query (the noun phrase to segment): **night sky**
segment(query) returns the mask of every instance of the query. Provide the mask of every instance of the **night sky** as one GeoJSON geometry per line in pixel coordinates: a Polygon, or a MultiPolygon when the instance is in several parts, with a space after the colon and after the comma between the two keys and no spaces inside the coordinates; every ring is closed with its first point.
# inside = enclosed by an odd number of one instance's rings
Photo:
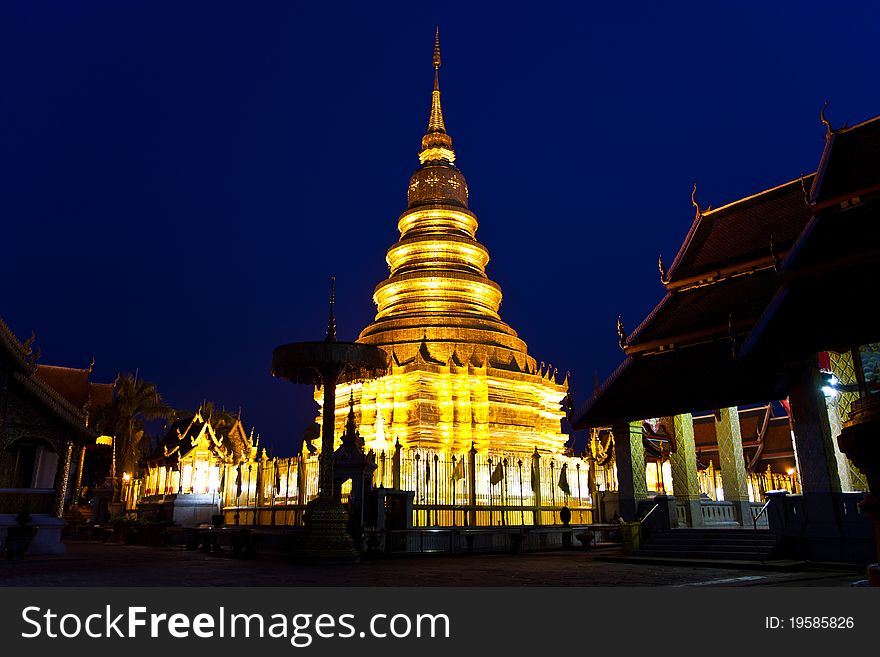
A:
{"type": "Polygon", "coordinates": [[[272,349],[285,342],[322,338],[326,325],[328,278],[336,274],[339,339],[352,340],[373,318],[372,289],[386,274],[385,251],[393,242],[429,113],[434,25],[440,25],[443,60],[441,86],[445,118],[480,226],[477,236],[493,256],[487,271],[503,288],[502,316],[525,339],[533,356],[571,373],[576,404],[592,392],[594,372],[603,380],[620,362],[615,317],[632,330],[662,296],[656,257],[671,263],[694,217],[689,194],[696,180],[700,204],[718,206],[811,172],[817,165],[825,135],[817,114],[826,98],[832,124],[856,123],[880,113],[876,4],[782,3],[693,3],[578,3],[577,7],[477,3],[111,2],[18,2],[0,5],[0,254],[0,315],[23,340],[34,330],[44,363],[84,367],[95,357],[94,381],[111,381],[119,371],[140,371],[174,407],[195,408],[204,398],[237,411],[279,455],[289,454],[312,414],[311,391],[269,376],[272,349]]]}

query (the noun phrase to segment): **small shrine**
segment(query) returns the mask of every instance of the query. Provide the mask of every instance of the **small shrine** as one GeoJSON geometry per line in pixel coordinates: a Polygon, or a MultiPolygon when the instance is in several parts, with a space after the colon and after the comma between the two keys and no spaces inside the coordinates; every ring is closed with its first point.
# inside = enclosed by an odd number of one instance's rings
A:
{"type": "Polygon", "coordinates": [[[146,475],[143,481],[143,496],[138,504],[138,516],[175,521],[179,525],[192,526],[211,522],[212,516],[221,513],[223,477],[228,470],[226,466],[256,459],[258,446],[245,431],[239,416],[228,429],[215,429],[210,417],[204,418],[201,407],[192,417],[175,422],[158,445],[146,459],[146,475]]]}

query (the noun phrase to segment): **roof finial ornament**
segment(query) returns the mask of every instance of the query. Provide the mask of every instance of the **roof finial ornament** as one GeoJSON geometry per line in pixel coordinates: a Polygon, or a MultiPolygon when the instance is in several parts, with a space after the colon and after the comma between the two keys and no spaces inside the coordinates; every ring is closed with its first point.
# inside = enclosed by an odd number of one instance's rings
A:
{"type": "Polygon", "coordinates": [[[667,272],[664,264],[662,254],[660,254],[658,260],[658,267],[660,275],[660,280],[663,285],[666,285],[668,282],[667,276],[667,272]]]}
{"type": "Polygon", "coordinates": [[[22,347],[23,347],[25,351],[29,353],[36,339],[36,335],[34,330],[32,330],[30,337],[22,343],[22,347]]]}
{"type": "Polygon", "coordinates": [[[696,212],[695,218],[699,219],[702,215],[702,211],[698,202],[696,199],[697,184],[698,183],[694,182],[691,200],[696,212]]]}
{"type": "Polygon", "coordinates": [[[435,41],[432,60],[435,72],[431,108],[427,133],[423,141],[423,150],[440,147],[451,149],[451,139],[446,133],[444,120],[440,102],[439,73],[441,62],[439,39],[439,26],[435,33],[435,41]]]}
{"type": "Polygon", "coordinates": [[[617,323],[617,331],[619,339],[619,345],[621,349],[625,351],[625,345],[627,337],[622,320],[622,316],[618,314],[617,323]]]}
{"type": "Polygon", "coordinates": [[[825,115],[825,111],[829,104],[827,100],[825,100],[822,108],[820,111],[820,118],[821,122],[825,125],[826,129],[826,134],[830,135],[836,132],[832,126],[830,122],[825,115]]]}
{"type": "Polygon", "coordinates": [[[331,276],[331,281],[329,305],[329,315],[327,333],[325,340],[327,342],[336,342],[336,323],[334,314],[335,292],[335,276],[331,276]]]}

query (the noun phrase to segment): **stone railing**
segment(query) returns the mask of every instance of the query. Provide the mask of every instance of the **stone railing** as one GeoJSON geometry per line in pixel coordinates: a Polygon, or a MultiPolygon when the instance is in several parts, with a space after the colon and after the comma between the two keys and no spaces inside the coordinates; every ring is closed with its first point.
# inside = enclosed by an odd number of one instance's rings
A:
{"type": "Polygon", "coordinates": [[[677,525],[680,527],[686,527],[689,525],[689,521],[686,507],[680,504],[676,504],[676,515],[677,525]]]}
{"type": "Polygon", "coordinates": [[[703,526],[741,526],[737,517],[735,507],[732,502],[720,502],[701,500],[700,508],[703,526]]]}
{"type": "MultiPolygon", "coordinates": [[[[755,525],[756,527],[765,529],[769,528],[768,513],[766,511],[757,518],[755,525]]],[[[757,502],[751,502],[750,505],[751,514],[753,519],[759,514],[764,506],[764,504],[757,502]]]]}

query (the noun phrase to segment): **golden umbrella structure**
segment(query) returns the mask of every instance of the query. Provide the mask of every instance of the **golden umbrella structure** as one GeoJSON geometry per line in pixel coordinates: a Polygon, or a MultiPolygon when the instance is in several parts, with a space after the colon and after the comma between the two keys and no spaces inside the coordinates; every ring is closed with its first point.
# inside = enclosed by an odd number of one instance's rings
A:
{"type": "MultiPolygon", "coordinates": [[[[324,409],[335,409],[337,384],[358,380],[367,380],[383,376],[388,369],[388,355],[380,348],[369,344],[337,341],[334,311],[334,296],[335,278],[331,278],[330,309],[326,338],[322,341],[290,343],[277,347],[272,354],[272,374],[295,383],[319,386],[323,389],[324,409]]],[[[316,558],[356,558],[358,554],[347,528],[347,514],[334,492],[333,462],[334,448],[334,414],[324,412],[321,433],[321,451],[319,457],[319,494],[307,506],[305,517],[305,536],[296,549],[296,556],[316,558]]]]}

